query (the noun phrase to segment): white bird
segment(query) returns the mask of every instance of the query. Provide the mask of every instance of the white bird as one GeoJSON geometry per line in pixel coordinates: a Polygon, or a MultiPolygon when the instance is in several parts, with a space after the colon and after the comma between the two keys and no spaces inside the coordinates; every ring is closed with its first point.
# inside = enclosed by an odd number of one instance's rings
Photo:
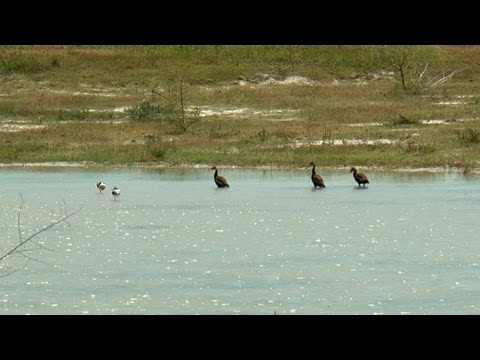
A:
{"type": "Polygon", "coordinates": [[[113,195],[116,200],[120,194],[120,189],[118,187],[114,187],[112,190],[112,195],[113,195]]]}
{"type": "Polygon", "coordinates": [[[106,189],[106,184],[101,181],[96,184],[96,185],[100,192],[101,194],[102,192],[102,191],[106,189]]]}

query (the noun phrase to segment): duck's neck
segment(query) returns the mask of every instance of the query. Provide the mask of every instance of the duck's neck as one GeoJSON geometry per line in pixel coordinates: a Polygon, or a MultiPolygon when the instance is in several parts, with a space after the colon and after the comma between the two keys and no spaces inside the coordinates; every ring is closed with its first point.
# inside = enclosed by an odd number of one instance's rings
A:
{"type": "Polygon", "coordinates": [[[215,169],[214,177],[215,179],[218,175],[218,169],[215,169]]]}
{"type": "Polygon", "coordinates": [[[313,165],[312,170],[312,176],[316,174],[315,171],[315,167],[317,166],[313,165]]]}

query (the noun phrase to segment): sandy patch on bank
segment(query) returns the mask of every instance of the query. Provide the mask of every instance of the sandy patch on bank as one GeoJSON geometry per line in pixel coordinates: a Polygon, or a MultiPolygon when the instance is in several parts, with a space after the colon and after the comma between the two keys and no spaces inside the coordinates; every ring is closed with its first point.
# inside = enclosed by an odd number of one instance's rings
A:
{"type": "Polygon", "coordinates": [[[462,105],[467,103],[464,101],[454,100],[452,101],[444,101],[434,102],[435,105],[462,105]]]}
{"type": "MultiPolygon", "coordinates": [[[[35,89],[36,92],[48,92],[56,94],[68,95],[79,96],[88,96],[111,97],[115,97],[119,96],[126,97],[132,96],[126,93],[125,92],[125,88],[115,88],[111,87],[103,88],[92,87],[84,84],[79,84],[79,90],[63,90],[65,89],[58,90],[48,87],[47,83],[42,83],[40,87],[37,86],[35,89]]],[[[20,89],[19,91],[32,91],[28,87],[24,89],[20,89]]]]}
{"type": "Polygon", "coordinates": [[[451,124],[451,122],[450,121],[438,119],[439,120],[424,120],[420,121],[420,123],[428,125],[445,124],[451,124]]]}
{"type": "Polygon", "coordinates": [[[198,109],[199,111],[199,117],[209,117],[218,116],[236,118],[255,117],[264,117],[270,120],[283,121],[288,121],[297,119],[294,115],[298,113],[298,110],[286,109],[255,110],[255,109],[245,107],[243,108],[216,108],[204,106],[199,107],[190,107],[186,109],[190,112],[192,112],[198,109]]]}
{"type": "Polygon", "coordinates": [[[118,106],[109,110],[109,109],[98,110],[96,109],[88,109],[89,112],[108,112],[123,113],[127,111],[130,107],[128,106],[118,106]]]}
{"type": "Polygon", "coordinates": [[[394,144],[398,142],[398,140],[388,139],[332,139],[330,140],[321,140],[305,141],[301,141],[297,140],[289,144],[290,147],[297,148],[307,146],[311,146],[332,145],[336,146],[349,145],[354,145],[352,146],[361,145],[389,145],[394,144]]]}
{"type": "Polygon", "coordinates": [[[45,128],[45,125],[29,124],[4,124],[0,125],[0,132],[16,132],[34,130],[45,128]]]}
{"type": "Polygon", "coordinates": [[[385,123],[375,122],[369,122],[367,123],[356,123],[348,124],[348,126],[353,127],[359,127],[376,126],[383,126],[384,124],[385,123]]]}
{"type": "Polygon", "coordinates": [[[236,82],[237,85],[243,86],[248,85],[252,86],[254,85],[258,86],[273,85],[314,85],[319,83],[318,81],[312,80],[305,77],[299,76],[288,76],[283,79],[277,79],[272,76],[268,74],[259,74],[249,79],[241,79],[236,82]]]}
{"type": "Polygon", "coordinates": [[[57,94],[64,94],[78,96],[92,96],[109,97],[113,97],[118,96],[117,94],[101,92],[91,92],[77,91],[57,90],[49,89],[45,89],[42,91],[51,92],[57,94]]]}

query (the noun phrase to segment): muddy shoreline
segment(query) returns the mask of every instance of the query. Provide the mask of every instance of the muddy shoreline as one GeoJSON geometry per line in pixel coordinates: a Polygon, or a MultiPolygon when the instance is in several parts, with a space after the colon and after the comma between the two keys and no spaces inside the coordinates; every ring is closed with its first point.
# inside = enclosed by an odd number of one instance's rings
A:
{"type": "MultiPolygon", "coordinates": [[[[107,165],[87,161],[89,162],[49,162],[27,163],[0,163],[0,168],[60,168],[64,169],[68,168],[95,169],[183,169],[187,168],[196,169],[209,169],[213,165],[205,164],[188,164],[172,165],[164,163],[147,164],[141,163],[118,165],[107,165]]],[[[366,171],[385,172],[423,173],[465,173],[465,168],[449,167],[395,167],[373,166],[362,166],[361,168],[366,171]]],[[[270,166],[266,165],[258,166],[221,165],[222,168],[227,169],[265,170],[278,171],[285,171],[300,170],[306,167],[298,166],[294,167],[290,166],[278,166],[274,165],[270,166]]],[[[349,171],[350,166],[327,166],[321,167],[322,171],[349,171]]],[[[480,174],[480,169],[470,169],[467,174],[480,174]]]]}

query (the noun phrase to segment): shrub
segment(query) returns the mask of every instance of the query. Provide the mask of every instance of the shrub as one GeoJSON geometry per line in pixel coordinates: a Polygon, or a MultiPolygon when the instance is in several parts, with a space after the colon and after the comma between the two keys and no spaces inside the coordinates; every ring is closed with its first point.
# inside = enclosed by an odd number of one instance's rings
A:
{"type": "Polygon", "coordinates": [[[162,121],[171,119],[179,116],[180,110],[174,104],[167,102],[159,104],[155,104],[145,101],[127,110],[127,114],[135,121],[150,120],[157,120],[162,121]]]}
{"type": "Polygon", "coordinates": [[[61,121],[70,120],[85,120],[89,118],[90,113],[88,109],[79,109],[81,110],[75,109],[77,110],[71,110],[63,111],[59,113],[57,118],[61,121]]]}
{"type": "Polygon", "coordinates": [[[418,120],[410,119],[400,114],[399,116],[391,121],[391,125],[395,126],[408,125],[414,125],[418,124],[418,120]]]}

